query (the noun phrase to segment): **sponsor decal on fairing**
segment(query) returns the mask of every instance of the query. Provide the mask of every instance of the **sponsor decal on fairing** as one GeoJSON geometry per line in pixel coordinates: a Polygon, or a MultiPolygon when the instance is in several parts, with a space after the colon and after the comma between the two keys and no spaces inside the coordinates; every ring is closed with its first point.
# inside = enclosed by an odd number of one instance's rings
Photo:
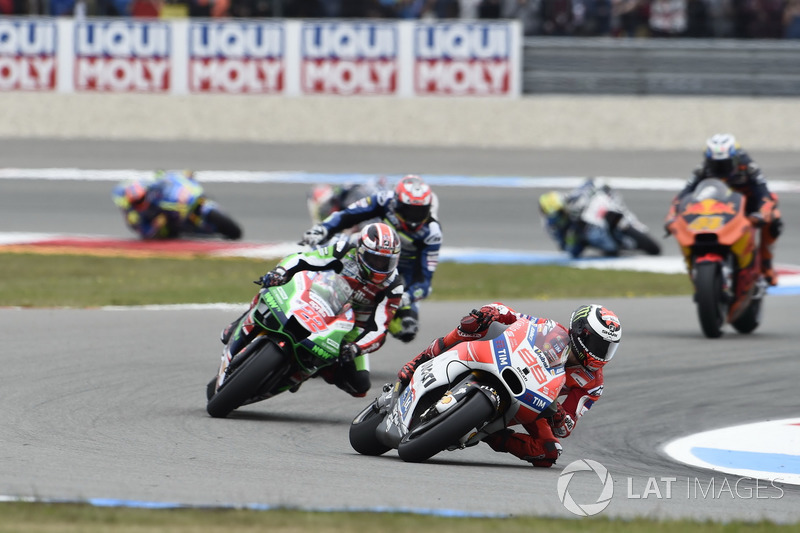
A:
{"type": "Polygon", "coordinates": [[[138,22],[123,20],[109,21],[91,21],[77,22],[75,26],[75,53],[74,82],[76,91],[119,92],[143,92],[164,93],[170,90],[170,25],[165,22],[138,22]]]}
{"type": "Polygon", "coordinates": [[[203,22],[191,24],[189,28],[189,91],[197,93],[229,93],[274,94],[283,92],[285,72],[285,33],[283,24],[270,22],[203,22]]]}
{"type": "Polygon", "coordinates": [[[0,91],[22,90],[27,91],[43,91],[56,89],[56,60],[57,30],[56,23],[51,20],[14,20],[10,18],[0,19],[0,91]]]}
{"type": "Polygon", "coordinates": [[[300,51],[301,56],[300,69],[301,93],[308,94],[367,95],[388,95],[397,93],[398,59],[398,28],[395,24],[376,22],[363,23],[357,22],[315,22],[302,24],[300,51]]]}
{"type": "Polygon", "coordinates": [[[512,28],[506,24],[476,23],[443,24],[419,23],[414,28],[414,93],[422,95],[506,95],[511,93],[512,45],[512,28]]]}

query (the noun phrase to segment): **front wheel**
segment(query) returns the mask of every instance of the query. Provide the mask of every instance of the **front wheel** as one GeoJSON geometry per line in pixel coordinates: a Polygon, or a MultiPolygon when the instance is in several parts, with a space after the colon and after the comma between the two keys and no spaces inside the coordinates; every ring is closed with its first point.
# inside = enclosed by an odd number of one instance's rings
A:
{"type": "Polygon", "coordinates": [[[211,209],[207,215],[207,222],[226,238],[232,240],[239,240],[242,236],[242,231],[239,225],[234,220],[224,213],[216,209],[211,209]]]}
{"type": "Polygon", "coordinates": [[[266,342],[252,354],[228,376],[218,391],[209,398],[207,405],[207,413],[213,417],[223,418],[257,394],[263,385],[285,362],[286,356],[278,347],[271,342],[266,342]]]}
{"type": "Polygon", "coordinates": [[[418,426],[405,435],[398,446],[398,454],[403,461],[410,462],[421,462],[426,460],[455,443],[472,429],[478,429],[495,414],[495,407],[484,394],[477,392],[458,405],[445,412],[428,422],[422,424],[427,427],[418,426]]]}
{"type": "Polygon", "coordinates": [[[378,441],[376,433],[377,427],[384,420],[384,415],[380,413],[377,407],[377,403],[373,402],[359,414],[355,418],[351,424],[349,432],[349,440],[354,450],[363,455],[380,456],[391,448],[378,441]]]}
{"type": "Polygon", "coordinates": [[[727,306],[723,300],[722,275],[718,264],[713,262],[704,262],[695,266],[695,295],[699,320],[704,334],[710,338],[717,338],[721,336],[727,310],[727,306]]]}

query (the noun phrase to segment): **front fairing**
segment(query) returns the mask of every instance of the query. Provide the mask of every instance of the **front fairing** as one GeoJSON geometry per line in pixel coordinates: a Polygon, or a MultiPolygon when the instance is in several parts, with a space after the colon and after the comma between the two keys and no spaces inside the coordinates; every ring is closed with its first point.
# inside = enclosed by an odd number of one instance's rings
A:
{"type": "Polygon", "coordinates": [[[256,307],[254,318],[262,328],[286,338],[306,367],[315,359],[331,362],[339,357],[340,347],[344,337],[351,331],[355,323],[355,317],[349,302],[352,290],[344,278],[332,271],[298,273],[286,284],[264,290],[256,307]]]}
{"type": "Polygon", "coordinates": [[[402,437],[413,425],[423,398],[431,394],[440,397],[467,374],[474,373],[476,382],[484,381],[500,388],[502,410],[501,417],[504,426],[513,418],[534,419],[554,402],[565,382],[563,362],[555,366],[550,366],[543,350],[546,346],[550,349],[546,329],[549,323],[536,324],[525,319],[520,319],[493,338],[478,341],[464,342],[419,366],[416,370],[408,386],[397,397],[378,431],[379,438],[383,439],[386,445],[396,447],[402,437]]]}

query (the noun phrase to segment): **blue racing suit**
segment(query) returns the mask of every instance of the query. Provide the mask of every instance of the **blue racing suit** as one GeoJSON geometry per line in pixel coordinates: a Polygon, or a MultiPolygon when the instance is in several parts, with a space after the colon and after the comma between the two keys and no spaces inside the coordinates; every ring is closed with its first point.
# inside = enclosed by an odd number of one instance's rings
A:
{"type": "Polygon", "coordinates": [[[442,238],[441,226],[435,218],[431,217],[415,231],[407,231],[394,212],[395,200],[393,191],[381,191],[356,201],[340,211],[333,213],[320,224],[327,229],[328,235],[333,235],[367,220],[378,218],[395,229],[401,241],[401,252],[398,268],[405,290],[397,318],[409,316],[417,320],[418,316],[417,302],[430,295],[432,278],[437,267],[442,238]]]}

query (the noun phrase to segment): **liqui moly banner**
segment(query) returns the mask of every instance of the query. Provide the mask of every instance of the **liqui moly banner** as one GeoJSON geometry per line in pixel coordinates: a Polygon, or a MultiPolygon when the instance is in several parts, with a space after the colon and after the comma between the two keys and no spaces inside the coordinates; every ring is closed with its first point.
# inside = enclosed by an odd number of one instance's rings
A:
{"type": "Polygon", "coordinates": [[[20,90],[27,91],[47,91],[56,89],[56,70],[57,29],[55,20],[7,18],[0,18],[0,91],[20,90]]]}
{"type": "Polygon", "coordinates": [[[479,23],[417,24],[414,33],[414,92],[419,95],[509,95],[513,89],[513,57],[515,41],[511,26],[507,24],[479,23]]]}
{"type": "Polygon", "coordinates": [[[301,30],[300,87],[303,94],[321,94],[360,95],[369,94],[386,95],[396,93],[398,73],[398,26],[391,23],[367,22],[320,22],[303,24],[301,30]]]}
{"type": "Polygon", "coordinates": [[[270,22],[207,22],[203,23],[192,23],[189,28],[189,71],[188,80],[190,92],[242,93],[281,93],[284,87],[285,65],[285,32],[283,24],[270,22]]]}
{"type": "Polygon", "coordinates": [[[171,56],[170,35],[171,29],[169,23],[154,21],[139,22],[124,19],[116,20],[75,22],[75,46],[74,83],[76,91],[141,92],[168,92],[170,88],[170,70],[171,56]]]}
{"type": "Polygon", "coordinates": [[[0,18],[0,91],[39,90],[189,94],[204,93],[303,96],[307,95],[454,96],[518,97],[520,93],[522,38],[518,21],[473,22],[447,21],[438,22],[362,20],[286,20],[258,19],[236,20],[101,18],[84,19],[31,17],[0,18]]]}

